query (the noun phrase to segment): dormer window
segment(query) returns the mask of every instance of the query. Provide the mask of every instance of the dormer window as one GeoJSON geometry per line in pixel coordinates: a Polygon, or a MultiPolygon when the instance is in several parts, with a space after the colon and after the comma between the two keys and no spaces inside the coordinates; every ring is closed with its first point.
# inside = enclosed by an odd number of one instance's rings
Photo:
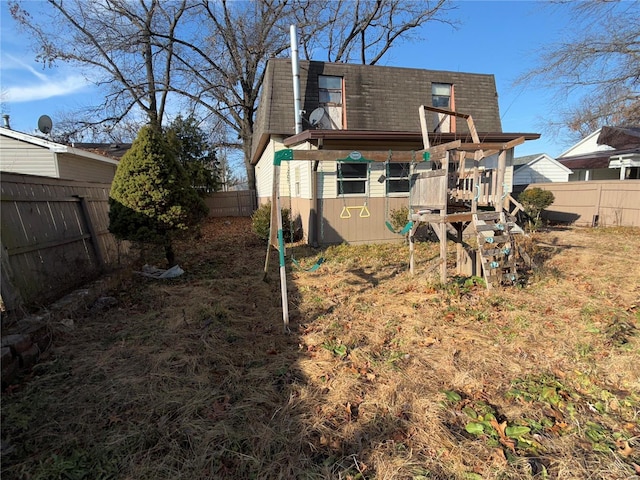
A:
{"type": "MultiPolygon", "coordinates": [[[[438,108],[450,110],[455,110],[454,94],[454,89],[452,84],[436,83],[432,83],[432,106],[438,108]]],[[[456,126],[455,119],[449,116],[441,113],[434,113],[435,126],[434,131],[444,133],[452,133],[456,131],[456,126]]]]}
{"type": "Polygon", "coordinates": [[[317,126],[322,129],[342,129],[345,127],[343,119],[344,118],[343,111],[344,99],[343,78],[338,76],[318,75],[318,86],[319,106],[325,110],[325,114],[317,126]]]}

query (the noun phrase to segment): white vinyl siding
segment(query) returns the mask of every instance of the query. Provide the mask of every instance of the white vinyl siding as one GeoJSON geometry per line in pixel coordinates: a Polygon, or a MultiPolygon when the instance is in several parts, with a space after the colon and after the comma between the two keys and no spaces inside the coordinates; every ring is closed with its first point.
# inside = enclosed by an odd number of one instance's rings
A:
{"type": "Polygon", "coordinates": [[[55,153],[45,148],[1,135],[0,138],[0,170],[2,171],[43,176],[54,177],[58,177],[58,172],[56,166],[55,153]]]}
{"type": "Polygon", "coordinates": [[[515,171],[514,178],[514,185],[525,185],[535,183],[564,182],[568,181],[570,171],[557,162],[544,156],[521,167],[515,171]]]}
{"type": "Polygon", "coordinates": [[[256,184],[256,195],[260,203],[264,203],[273,197],[272,196],[273,173],[274,169],[273,163],[274,155],[277,145],[281,150],[282,144],[272,139],[264,150],[260,159],[257,163],[255,168],[256,184]]]}
{"type": "Polygon", "coordinates": [[[311,199],[311,183],[310,178],[312,166],[312,162],[308,161],[287,161],[282,163],[281,168],[281,196],[290,196],[294,198],[311,199]]]}

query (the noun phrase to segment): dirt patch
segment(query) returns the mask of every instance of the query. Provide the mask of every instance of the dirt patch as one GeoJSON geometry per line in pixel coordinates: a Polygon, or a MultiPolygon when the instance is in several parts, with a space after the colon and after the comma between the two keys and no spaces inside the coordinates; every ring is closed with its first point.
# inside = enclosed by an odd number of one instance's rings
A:
{"type": "Polygon", "coordinates": [[[283,334],[276,252],[271,252],[267,281],[262,281],[266,248],[251,232],[249,219],[221,219],[207,223],[200,237],[177,248],[184,275],[166,282],[122,271],[106,293],[118,301],[110,310],[77,312],[72,323],[56,326],[53,349],[17,385],[2,395],[2,478],[235,478],[417,478],[465,479],[482,478],[630,478],[640,468],[638,415],[640,411],[639,376],[640,235],[637,229],[566,229],[535,234],[523,243],[540,267],[527,274],[519,286],[487,292],[476,279],[457,279],[440,286],[434,272],[424,275],[439,251],[435,243],[418,244],[417,276],[407,273],[408,248],[404,245],[338,246],[321,251],[296,246],[294,256],[305,267],[322,257],[326,260],[316,272],[288,269],[291,334],[283,334]]]}

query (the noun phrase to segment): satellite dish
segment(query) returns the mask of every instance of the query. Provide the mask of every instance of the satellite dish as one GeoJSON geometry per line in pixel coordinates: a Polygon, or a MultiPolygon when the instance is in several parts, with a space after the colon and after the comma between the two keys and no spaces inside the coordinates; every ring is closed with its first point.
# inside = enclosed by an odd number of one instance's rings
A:
{"type": "Polygon", "coordinates": [[[314,109],[311,113],[309,117],[309,121],[312,126],[315,126],[319,124],[323,117],[325,113],[325,109],[321,107],[314,109]]]}
{"type": "Polygon", "coordinates": [[[52,128],[52,121],[50,117],[46,115],[43,115],[39,117],[38,122],[38,130],[43,133],[45,134],[49,134],[51,132],[52,128]]]}

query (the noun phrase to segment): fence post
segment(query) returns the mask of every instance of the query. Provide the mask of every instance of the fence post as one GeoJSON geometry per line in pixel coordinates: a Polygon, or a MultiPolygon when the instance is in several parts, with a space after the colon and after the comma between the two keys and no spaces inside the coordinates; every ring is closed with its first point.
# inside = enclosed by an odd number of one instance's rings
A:
{"type": "Polygon", "coordinates": [[[86,198],[82,196],[78,195],[74,195],[74,197],[79,198],[81,207],[86,226],[90,235],[92,244],[95,252],[99,267],[104,269],[105,263],[104,258],[103,258],[99,243],[99,239],[93,225],[90,214],[86,198]]]}
{"type": "Polygon", "coordinates": [[[9,311],[15,310],[22,306],[23,302],[20,291],[15,287],[12,281],[14,277],[7,249],[4,246],[0,240],[0,247],[1,251],[0,256],[0,262],[1,266],[0,271],[0,300],[4,305],[5,309],[9,311]]]}

